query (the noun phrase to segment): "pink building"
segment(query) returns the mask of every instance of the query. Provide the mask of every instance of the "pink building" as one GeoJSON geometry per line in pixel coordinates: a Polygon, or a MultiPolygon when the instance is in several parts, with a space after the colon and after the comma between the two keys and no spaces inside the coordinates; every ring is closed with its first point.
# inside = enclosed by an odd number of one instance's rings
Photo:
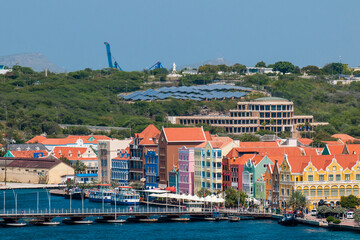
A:
{"type": "Polygon", "coordinates": [[[194,195],[194,149],[183,146],[183,147],[179,149],[178,153],[179,173],[179,193],[186,194],[194,195]]]}

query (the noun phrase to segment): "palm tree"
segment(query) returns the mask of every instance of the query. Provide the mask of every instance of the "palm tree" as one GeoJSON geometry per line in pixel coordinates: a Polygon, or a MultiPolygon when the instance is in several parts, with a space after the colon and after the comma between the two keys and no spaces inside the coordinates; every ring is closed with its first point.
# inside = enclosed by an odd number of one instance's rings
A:
{"type": "Polygon", "coordinates": [[[306,207],[307,203],[306,197],[303,195],[301,191],[294,191],[291,196],[289,202],[289,206],[291,206],[292,207],[294,211],[299,210],[301,210],[306,207]]]}

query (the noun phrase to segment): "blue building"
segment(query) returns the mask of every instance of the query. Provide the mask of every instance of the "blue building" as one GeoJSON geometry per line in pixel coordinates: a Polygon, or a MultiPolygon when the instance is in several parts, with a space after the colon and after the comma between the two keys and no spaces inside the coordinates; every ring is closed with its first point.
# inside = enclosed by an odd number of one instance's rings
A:
{"type": "Polygon", "coordinates": [[[148,151],[146,155],[145,156],[145,179],[146,177],[145,188],[148,189],[156,188],[158,187],[158,183],[157,179],[158,175],[158,156],[156,152],[154,151],[148,151]]]}
{"type": "Polygon", "coordinates": [[[128,151],[124,150],[125,151],[121,151],[119,155],[115,158],[111,160],[111,181],[117,183],[121,186],[128,186],[129,184],[129,163],[130,155],[128,151]]]}

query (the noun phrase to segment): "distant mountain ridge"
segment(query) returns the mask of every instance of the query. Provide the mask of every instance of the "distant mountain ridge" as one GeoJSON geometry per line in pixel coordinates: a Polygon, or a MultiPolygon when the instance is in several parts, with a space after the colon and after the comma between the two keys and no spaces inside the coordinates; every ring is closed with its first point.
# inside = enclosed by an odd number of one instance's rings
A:
{"type": "Polygon", "coordinates": [[[40,53],[25,53],[23,54],[17,54],[5,56],[0,56],[0,65],[4,65],[10,67],[14,66],[15,65],[19,65],[25,67],[29,67],[33,69],[34,71],[39,72],[43,71],[46,69],[56,73],[65,72],[66,70],[51,63],[45,56],[40,53]]]}
{"type": "Polygon", "coordinates": [[[200,66],[208,64],[211,65],[220,65],[224,64],[228,66],[231,66],[235,64],[223,58],[217,58],[215,59],[209,60],[202,62],[186,65],[180,66],[179,69],[190,68],[190,69],[194,68],[198,68],[200,66]]]}

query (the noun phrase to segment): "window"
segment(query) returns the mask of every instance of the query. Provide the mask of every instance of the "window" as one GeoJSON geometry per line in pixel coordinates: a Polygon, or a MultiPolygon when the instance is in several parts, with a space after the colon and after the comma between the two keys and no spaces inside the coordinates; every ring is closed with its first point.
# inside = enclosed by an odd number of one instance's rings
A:
{"type": "Polygon", "coordinates": [[[350,174],[345,174],[345,181],[350,181],[350,174]]]}
{"type": "Polygon", "coordinates": [[[324,175],[319,175],[319,181],[324,181],[324,175]]]}
{"type": "Polygon", "coordinates": [[[336,181],[341,181],[341,175],[340,174],[336,174],[336,181]]]}
{"type": "Polygon", "coordinates": [[[313,175],[309,175],[308,177],[308,181],[313,181],[313,175]]]}
{"type": "Polygon", "coordinates": [[[333,181],[334,180],[333,176],[334,177],[333,175],[329,175],[328,177],[328,181],[333,181]]]}
{"type": "Polygon", "coordinates": [[[312,167],[310,167],[309,169],[310,173],[312,171],[312,167]]]}
{"type": "Polygon", "coordinates": [[[333,166],[333,171],[336,171],[336,166],[333,166]]]}
{"type": "Polygon", "coordinates": [[[360,180],[360,174],[356,174],[356,180],[360,180]]]}

